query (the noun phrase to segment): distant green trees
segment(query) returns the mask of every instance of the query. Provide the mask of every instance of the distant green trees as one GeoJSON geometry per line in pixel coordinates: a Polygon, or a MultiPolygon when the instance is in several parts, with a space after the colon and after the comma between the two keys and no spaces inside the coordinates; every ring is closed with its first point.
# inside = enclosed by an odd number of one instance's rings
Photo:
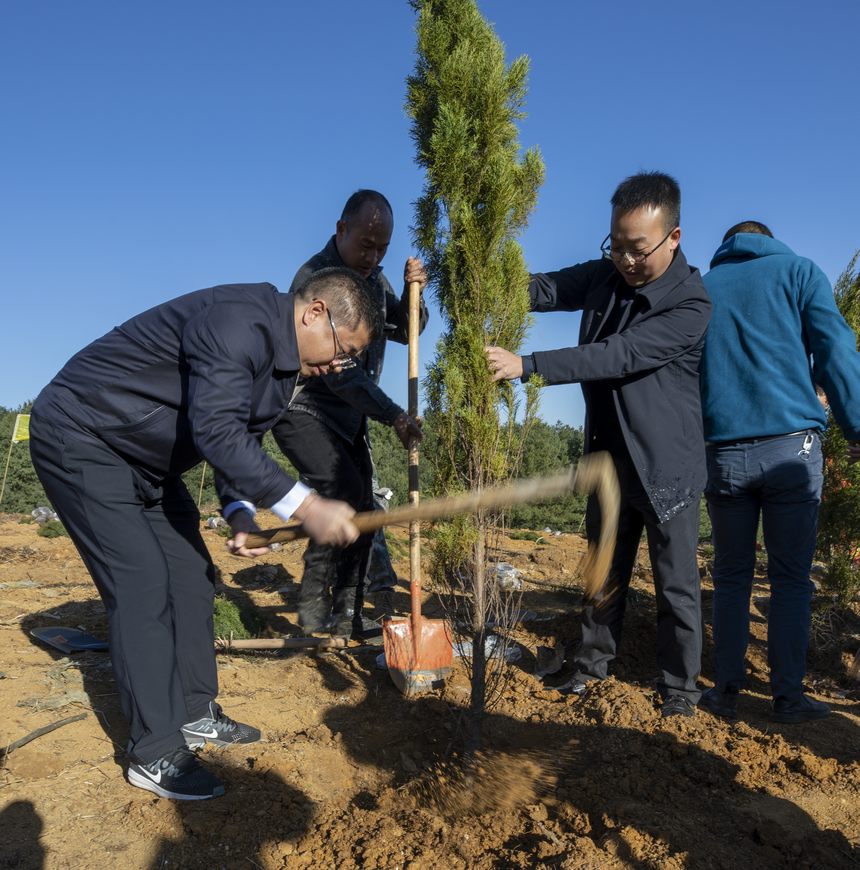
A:
{"type": "MultiPolygon", "coordinates": [[[[578,462],[583,453],[583,429],[558,422],[550,424],[538,419],[533,421],[524,436],[521,424],[516,424],[515,437],[522,439],[522,455],[516,476],[523,477],[552,472],[578,462]]],[[[379,485],[393,489],[392,505],[406,504],[408,488],[405,453],[392,428],[370,421],[370,434],[379,485]]],[[[585,496],[573,495],[566,499],[546,504],[519,506],[506,515],[506,522],[510,527],[540,529],[547,527],[569,532],[578,530],[584,514],[585,496]]],[[[433,455],[439,446],[432,416],[425,423],[425,438],[422,444],[422,452],[428,457],[433,455]]],[[[425,496],[438,494],[430,480],[422,489],[425,496]]]]}
{"type": "Polygon", "coordinates": [[[50,505],[31,463],[28,442],[24,441],[13,445],[10,452],[10,444],[14,425],[17,414],[28,414],[33,402],[28,402],[17,408],[13,409],[0,408],[0,475],[6,466],[8,456],[9,464],[0,512],[29,514],[36,507],[50,505]]]}

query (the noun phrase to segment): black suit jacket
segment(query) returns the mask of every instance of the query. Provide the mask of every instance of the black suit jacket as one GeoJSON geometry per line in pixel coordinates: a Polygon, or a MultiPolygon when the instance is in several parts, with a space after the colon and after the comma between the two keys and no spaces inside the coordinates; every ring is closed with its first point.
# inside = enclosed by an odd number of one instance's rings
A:
{"type": "Polygon", "coordinates": [[[261,448],[261,436],[275,424],[288,405],[300,366],[294,319],[294,296],[279,293],[272,284],[221,285],[191,293],[150,309],[122,324],[75,355],[40,394],[32,410],[57,425],[77,427],[99,438],[119,454],[148,481],[156,484],[205,460],[216,470],[216,483],[222,503],[245,499],[267,508],[279,501],[296,484],[261,448]]]}
{"type": "Polygon", "coordinates": [[[711,305],[698,270],[689,266],[679,248],[671,265],[661,277],[636,290],[631,311],[619,330],[604,335],[601,328],[624,282],[609,260],[591,261],[554,272],[533,275],[529,287],[533,311],[583,311],[578,346],[543,352],[524,358],[524,378],[536,371],[549,384],[582,382],[586,402],[585,451],[593,445],[589,416],[589,384],[599,381],[609,384],[623,440],[659,521],[666,521],[700,497],[706,478],[704,442],[699,389],[699,367],[711,305]]]}
{"type": "MultiPolygon", "coordinates": [[[[389,424],[403,411],[378,385],[382,370],[387,340],[404,344],[408,343],[408,298],[399,298],[378,266],[367,280],[383,315],[384,333],[370,344],[362,356],[360,365],[339,373],[333,373],[302,382],[290,407],[313,415],[349,442],[354,441],[366,424],[366,417],[389,424]]],[[[298,270],[291,285],[291,291],[298,289],[312,274],[326,267],[344,266],[333,236],[324,248],[312,257],[298,270]]],[[[428,310],[421,299],[419,331],[423,331],[428,318],[428,310]]]]}

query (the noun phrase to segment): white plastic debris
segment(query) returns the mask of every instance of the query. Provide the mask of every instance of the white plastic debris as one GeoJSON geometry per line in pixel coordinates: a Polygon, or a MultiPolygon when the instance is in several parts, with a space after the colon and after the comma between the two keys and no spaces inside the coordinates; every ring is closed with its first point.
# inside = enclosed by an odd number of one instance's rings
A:
{"type": "MultiPolygon", "coordinates": [[[[522,649],[510,640],[506,649],[503,639],[498,635],[492,634],[485,639],[484,649],[486,658],[490,659],[494,657],[498,658],[504,650],[504,658],[507,663],[513,663],[520,660],[522,656],[522,649]]],[[[460,639],[453,643],[454,656],[471,658],[473,654],[473,645],[471,641],[460,639]]]]}
{"type": "Polygon", "coordinates": [[[509,563],[505,562],[498,562],[491,570],[491,575],[495,577],[498,587],[503,591],[517,591],[521,590],[523,585],[519,570],[509,563]]]}
{"type": "Polygon", "coordinates": [[[41,506],[34,509],[31,513],[31,515],[37,524],[42,525],[50,521],[54,521],[58,520],[58,515],[49,507],[41,506]]]}
{"type": "Polygon", "coordinates": [[[213,529],[217,529],[226,526],[227,524],[226,520],[222,517],[218,516],[208,517],[205,524],[207,528],[213,529]]]}

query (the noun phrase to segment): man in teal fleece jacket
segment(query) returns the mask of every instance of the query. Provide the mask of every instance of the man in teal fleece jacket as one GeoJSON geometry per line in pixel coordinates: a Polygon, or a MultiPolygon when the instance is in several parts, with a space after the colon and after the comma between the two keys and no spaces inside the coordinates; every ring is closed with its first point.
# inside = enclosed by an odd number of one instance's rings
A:
{"type": "Polygon", "coordinates": [[[855,335],[837,309],[827,276],[810,260],[796,255],[762,224],[748,220],[729,229],[703,281],[714,304],[700,373],[708,472],[706,495],[713,530],[714,566],[713,624],[716,685],[701,696],[700,705],[725,718],[736,718],[738,694],[746,683],[745,658],[749,634],[749,603],[754,573],[756,536],[761,516],[767,555],[771,600],[768,618],[768,655],[773,703],[771,719],[787,724],[827,717],[830,707],[803,694],[813,588],[809,575],[816,543],[816,530],[823,475],[820,436],[827,418],[816,394],[816,383],[824,388],[836,421],[850,441],[860,440],[860,358],[855,335]]]}

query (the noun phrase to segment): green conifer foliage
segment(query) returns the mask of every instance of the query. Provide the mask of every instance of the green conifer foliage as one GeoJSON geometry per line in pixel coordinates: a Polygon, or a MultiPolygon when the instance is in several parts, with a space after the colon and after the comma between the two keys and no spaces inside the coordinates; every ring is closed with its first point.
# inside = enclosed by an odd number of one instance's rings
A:
{"type": "MultiPolygon", "coordinates": [[[[818,551],[827,566],[822,581],[825,590],[833,594],[839,604],[846,605],[860,593],[860,464],[850,464],[846,454],[847,445],[844,436],[831,417],[823,444],[825,472],[818,532],[818,551]]],[[[860,336],[860,272],[856,271],[859,250],[835,285],[834,291],[838,309],[856,334],[860,336]]]]}
{"type": "MultiPolygon", "coordinates": [[[[522,118],[529,59],[522,57],[506,66],[503,46],[471,0],[426,0],[412,4],[419,11],[417,68],[408,81],[408,106],[418,162],[426,171],[425,190],[416,205],[415,237],[435,287],[446,327],[427,381],[427,405],[439,441],[434,459],[434,489],[449,492],[486,485],[508,478],[521,441],[521,433],[513,425],[514,391],[507,385],[497,387],[490,378],[483,347],[492,343],[517,351],[529,326],[528,274],[516,236],[524,227],[543,178],[543,164],[536,148],[521,154],[515,122],[522,118]]],[[[528,391],[526,412],[534,411],[537,390],[532,386],[528,391]]]]}
{"type": "MultiPolygon", "coordinates": [[[[427,379],[427,409],[437,440],[433,457],[424,452],[433,469],[433,489],[438,493],[450,493],[494,484],[515,474],[528,426],[516,427],[517,401],[512,385],[492,383],[484,352],[485,345],[499,345],[516,353],[529,325],[528,273],[516,238],[534,205],[545,170],[537,148],[522,152],[518,143],[516,122],[522,118],[529,59],[523,56],[506,65],[503,46],[472,0],[417,0],[411,4],[418,11],[416,68],[408,83],[407,110],[413,121],[411,130],[419,164],[425,171],[424,191],[416,204],[415,241],[423,256],[441,308],[445,328],[427,379]]],[[[498,516],[478,515],[437,528],[434,550],[436,579],[446,582],[461,576],[472,593],[472,620],[475,651],[474,672],[481,672],[480,652],[489,598],[485,585],[487,534],[498,522],[498,516]]],[[[533,420],[537,405],[537,383],[526,389],[525,421],[533,420]]],[[[473,673],[473,708],[481,705],[481,679],[481,673],[473,673]]]]}

